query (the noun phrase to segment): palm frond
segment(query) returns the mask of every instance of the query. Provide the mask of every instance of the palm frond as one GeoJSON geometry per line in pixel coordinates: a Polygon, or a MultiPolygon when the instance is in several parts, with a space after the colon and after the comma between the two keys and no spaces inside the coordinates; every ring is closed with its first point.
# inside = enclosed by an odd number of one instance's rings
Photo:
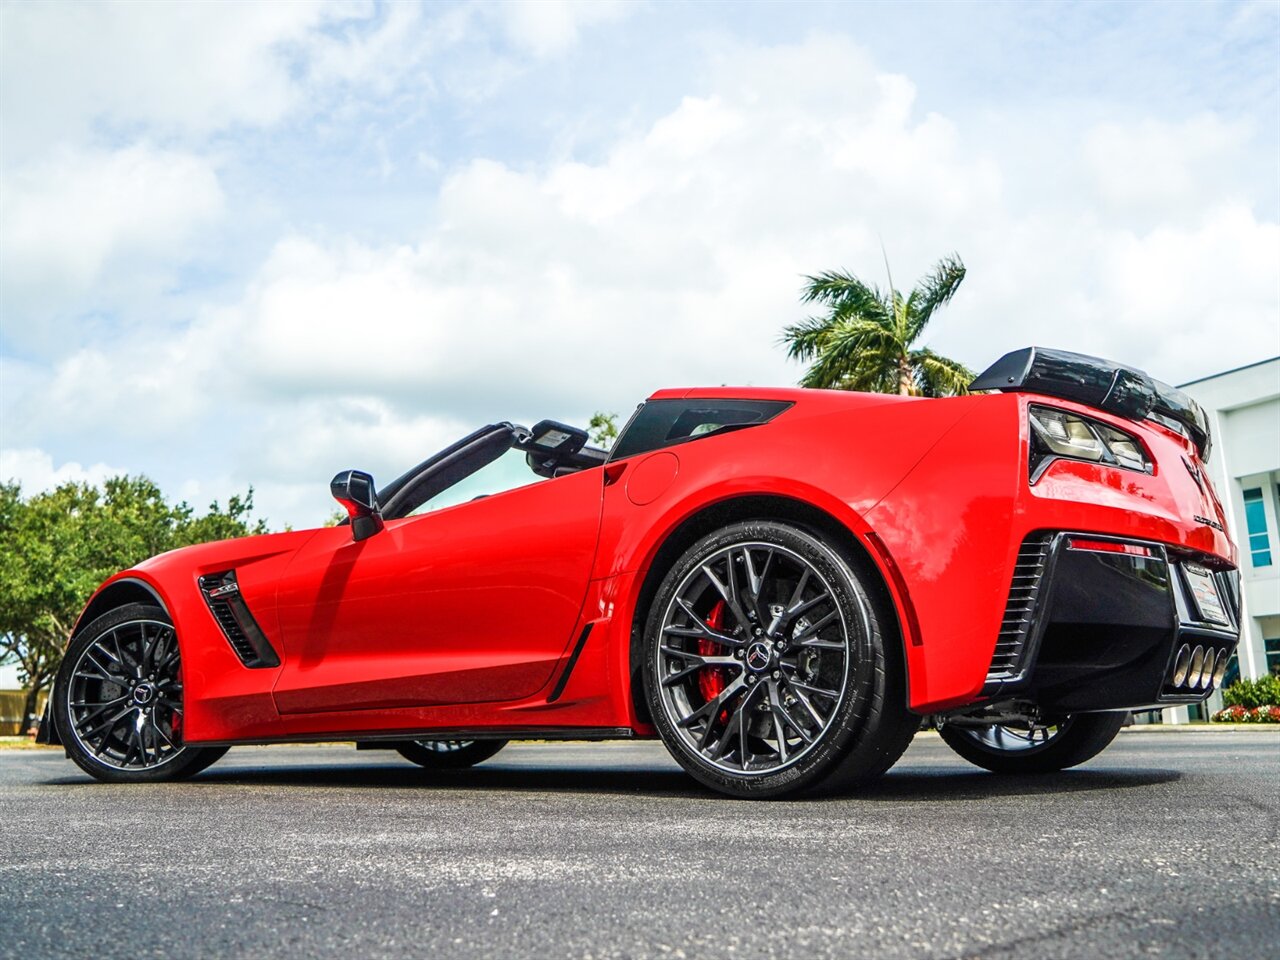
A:
{"type": "Polygon", "coordinates": [[[801,322],[785,327],[779,339],[779,343],[787,348],[787,355],[790,359],[807,360],[818,354],[829,335],[833,324],[831,318],[810,317],[801,322]]]}
{"type": "Polygon", "coordinates": [[[913,289],[905,307],[908,322],[909,338],[912,342],[919,337],[935,312],[953,297],[966,275],[966,269],[958,254],[953,254],[939,261],[931,272],[913,289]]]}
{"type": "Polygon", "coordinates": [[[902,347],[891,330],[875,320],[851,319],[833,323],[825,334],[813,364],[801,379],[801,386],[864,390],[878,390],[881,383],[896,368],[897,358],[902,352],[902,347]]]}
{"type": "Polygon", "coordinates": [[[805,303],[815,302],[822,303],[837,309],[842,314],[846,316],[859,313],[869,316],[877,315],[889,316],[888,299],[877,287],[865,283],[849,272],[829,271],[813,276],[807,276],[801,295],[801,301],[805,303]]]}
{"type": "Polygon", "coordinates": [[[928,397],[939,397],[963,395],[968,393],[969,385],[975,377],[975,373],[957,361],[942,356],[926,348],[910,352],[910,359],[921,395],[928,397]]]}

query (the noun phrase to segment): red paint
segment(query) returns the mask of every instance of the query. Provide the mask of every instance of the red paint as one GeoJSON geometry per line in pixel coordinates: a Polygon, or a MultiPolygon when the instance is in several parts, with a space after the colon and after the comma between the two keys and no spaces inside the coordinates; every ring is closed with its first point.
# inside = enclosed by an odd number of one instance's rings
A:
{"type": "Polygon", "coordinates": [[[677,447],[387,524],[385,530],[357,544],[344,527],[231,540],[164,554],[122,574],[153,587],[178,625],[184,665],[186,738],[194,743],[491,729],[517,734],[542,728],[625,728],[652,736],[633,699],[632,629],[647,613],[636,606],[658,550],[681,523],[726,500],[764,495],[807,503],[850,532],[884,580],[903,629],[911,706],[923,712],[961,705],[976,698],[992,656],[1018,546],[1034,530],[1062,530],[1157,543],[1195,552],[1210,566],[1235,566],[1237,553],[1227,534],[1194,518],[1226,521],[1213,490],[1201,490],[1180,460],[1198,461],[1190,443],[1159,425],[1127,421],[1071,402],[1014,394],[932,400],[824,391],[720,388],[664,391],[654,397],[785,399],[795,404],[769,424],[682,443],[677,447]],[[1026,406],[1032,399],[1108,422],[1140,438],[1156,465],[1150,475],[1092,463],[1056,460],[1033,487],[1028,481],[1026,406]],[[283,660],[279,668],[248,670],[236,659],[198,591],[198,576],[235,568],[244,599],[283,660]],[[546,700],[587,623],[593,627],[559,699],[546,700]]]}
{"type": "Polygon", "coordinates": [[[640,460],[632,470],[626,484],[627,497],[634,506],[645,506],[656,500],[671,487],[679,472],[679,460],[673,453],[662,451],[647,456],[640,460]]]}

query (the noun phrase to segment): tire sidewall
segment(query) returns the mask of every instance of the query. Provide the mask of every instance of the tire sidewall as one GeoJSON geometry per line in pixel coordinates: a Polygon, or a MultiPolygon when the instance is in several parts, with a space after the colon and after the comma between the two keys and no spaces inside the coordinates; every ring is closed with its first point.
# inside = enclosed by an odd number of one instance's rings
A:
{"type": "Polygon", "coordinates": [[[428,770],[461,769],[469,768],[494,756],[509,743],[505,740],[476,740],[462,748],[446,752],[436,752],[422,746],[416,741],[406,741],[397,745],[396,750],[406,759],[428,770]]]}
{"type": "MultiPolygon", "coordinates": [[[[212,762],[204,749],[184,745],[179,754],[157,766],[143,769],[124,769],[101,762],[83,745],[74,729],[70,714],[71,676],[75,666],[86,649],[108,631],[125,623],[146,619],[173,625],[172,620],[163,608],[153,605],[133,603],[108,611],[75,634],[69,643],[54,683],[52,694],[52,716],[67,755],[83,770],[96,779],[108,782],[154,782],[170,780],[194,773],[212,762]]],[[[224,751],[215,751],[214,760],[221,755],[224,751]]],[[[181,652],[181,636],[177,638],[181,652]]]]}
{"type": "Polygon", "coordinates": [[[1059,731],[1046,743],[1030,748],[1015,750],[994,749],[976,739],[967,729],[943,724],[939,732],[942,738],[954,752],[971,763],[995,773],[1014,775],[1052,773],[1083,763],[1100,753],[1114,739],[1127,716],[1126,712],[1068,715],[1059,731]]]}
{"type": "Polygon", "coordinates": [[[715,531],[694,544],[668,571],[657,591],[647,617],[644,635],[643,682],[648,709],[663,743],[686,771],[706,786],[739,797],[766,798],[795,793],[814,786],[833,771],[854,746],[866,720],[866,708],[878,677],[882,679],[883,637],[875,607],[851,565],[813,533],[804,528],[775,521],[758,520],[736,523],[715,531]],[[704,558],[730,546],[751,541],[783,547],[798,554],[824,577],[840,608],[850,642],[844,697],[817,745],[797,761],[775,773],[736,776],[707,763],[683,737],[668,716],[659,692],[659,649],[662,623],[679,587],[704,558]]]}

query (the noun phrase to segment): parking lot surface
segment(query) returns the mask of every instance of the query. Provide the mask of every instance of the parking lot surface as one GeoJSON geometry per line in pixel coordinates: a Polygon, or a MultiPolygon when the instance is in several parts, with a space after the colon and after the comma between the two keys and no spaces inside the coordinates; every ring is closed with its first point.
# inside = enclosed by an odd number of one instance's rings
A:
{"type": "Polygon", "coordinates": [[[49,956],[580,957],[1275,957],[1280,934],[1280,731],[1132,732],[1083,768],[1041,778],[1001,778],[969,767],[933,735],[922,735],[883,781],[848,798],[793,802],[732,801],[706,792],[683,774],[657,743],[513,745],[480,767],[455,774],[425,773],[388,751],[357,752],[349,746],[238,748],[191,782],[148,787],[94,784],[56,750],[0,751],[0,956],[28,958],[49,956]]]}

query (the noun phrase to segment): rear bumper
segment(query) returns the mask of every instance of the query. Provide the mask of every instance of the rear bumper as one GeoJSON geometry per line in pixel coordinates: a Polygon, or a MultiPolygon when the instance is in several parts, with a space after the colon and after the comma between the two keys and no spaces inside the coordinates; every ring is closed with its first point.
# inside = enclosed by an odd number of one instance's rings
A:
{"type": "Polygon", "coordinates": [[[1233,654],[1240,636],[1238,573],[1220,569],[1211,575],[1225,622],[1216,622],[1211,601],[1204,612],[1191,590],[1197,561],[1221,564],[1219,560],[1170,549],[1158,543],[1092,534],[1038,532],[1028,537],[1020,551],[1001,632],[981,696],[984,701],[1026,700],[1038,705],[1043,713],[1117,710],[1201,702],[1213,692],[1212,669],[1202,666],[1210,656],[1214,665],[1233,654]],[[1182,663],[1189,662],[1198,647],[1197,668],[1180,678],[1182,663]]]}

